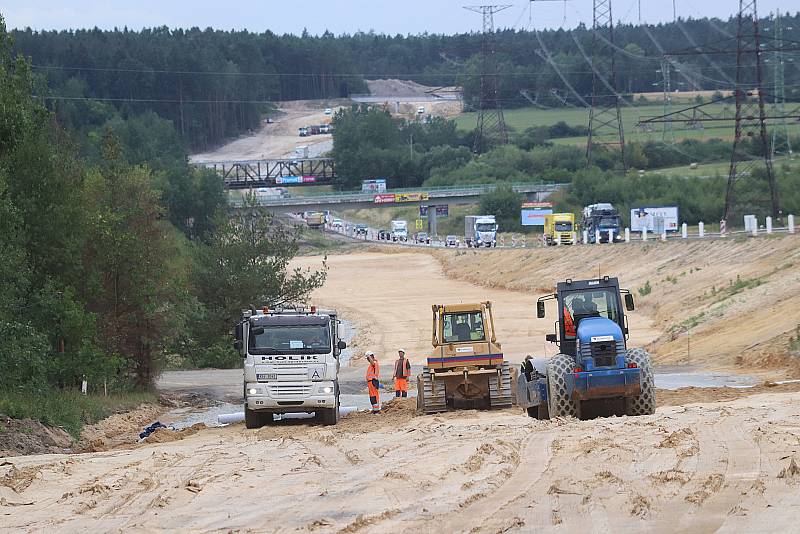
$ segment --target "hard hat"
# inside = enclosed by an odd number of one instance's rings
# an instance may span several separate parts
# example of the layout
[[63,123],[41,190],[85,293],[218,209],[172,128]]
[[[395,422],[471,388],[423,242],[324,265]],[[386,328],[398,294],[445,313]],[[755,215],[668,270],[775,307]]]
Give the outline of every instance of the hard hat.
[[372,351],[368,351],[365,353],[365,357],[370,357],[370,356],[374,357],[375,356],[373,352]]
[[405,354],[406,352],[406,350],[402,348],[398,349],[398,352],[401,352]]

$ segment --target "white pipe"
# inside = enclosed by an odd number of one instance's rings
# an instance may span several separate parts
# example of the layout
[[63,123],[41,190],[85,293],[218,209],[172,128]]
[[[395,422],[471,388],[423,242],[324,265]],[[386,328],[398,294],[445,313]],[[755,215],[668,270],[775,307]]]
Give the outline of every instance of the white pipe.
[[682,236],[684,239],[688,238],[688,228],[687,223],[683,223],[682,226],[681,232]]
[[627,226],[625,229],[625,241],[626,243],[630,243],[630,230]]
[[772,217],[768,216],[767,218],[766,216],[766,230],[767,234],[772,234],[773,229],[772,222]]
[[790,214],[789,216],[788,214],[788,223],[789,233],[794,233],[795,231],[795,226],[794,215]]
[[[218,414],[218,423],[223,424],[230,424],[242,422],[245,418],[244,412],[235,412],[237,413],[225,414]],[[309,413],[294,413],[290,414],[283,414],[280,419],[304,419],[314,417]],[[340,406],[339,411],[340,416],[342,417],[354,412],[357,411],[357,407],[353,406]]]
[[705,233],[704,228],[704,224],[703,222],[699,222],[698,225],[699,237],[702,238],[704,237]]

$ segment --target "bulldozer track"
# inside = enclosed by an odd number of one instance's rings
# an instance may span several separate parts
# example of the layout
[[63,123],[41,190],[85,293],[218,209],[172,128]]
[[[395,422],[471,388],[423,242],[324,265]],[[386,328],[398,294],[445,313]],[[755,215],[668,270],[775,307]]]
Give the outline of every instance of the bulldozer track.
[[504,361],[501,366],[500,371],[500,377],[494,376],[489,379],[490,402],[492,408],[502,408],[512,406],[512,385],[510,367],[509,363]]
[[432,413],[442,412],[447,410],[445,391],[445,387],[443,383],[436,387],[433,381],[432,374],[428,368],[424,366],[421,381],[422,387],[420,407],[423,412],[427,414]]

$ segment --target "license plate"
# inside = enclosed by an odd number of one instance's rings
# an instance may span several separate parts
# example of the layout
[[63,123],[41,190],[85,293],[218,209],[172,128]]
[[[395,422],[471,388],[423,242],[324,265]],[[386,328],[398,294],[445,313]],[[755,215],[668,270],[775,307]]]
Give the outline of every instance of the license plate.
[[264,373],[260,374],[256,375],[258,381],[278,380],[277,379],[277,374],[275,373]]

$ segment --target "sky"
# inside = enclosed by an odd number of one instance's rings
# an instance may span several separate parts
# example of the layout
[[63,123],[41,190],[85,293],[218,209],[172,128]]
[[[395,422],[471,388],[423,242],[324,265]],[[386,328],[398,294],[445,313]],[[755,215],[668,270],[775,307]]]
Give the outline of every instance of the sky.
[[[279,34],[288,33],[301,34],[304,28],[314,35],[328,30],[336,34],[373,30],[377,33],[397,34],[440,33],[449,34],[481,30],[481,16],[462,8],[471,0],[405,0],[392,2],[385,0],[130,0],[0,0],[0,10],[9,28],[68,29],[97,27],[107,29],[127,27],[131,29],[160,26],[177,27],[211,27],[224,30],[245,29],[256,32],[270,30]],[[580,23],[591,24],[592,0],[535,0],[532,5],[528,1],[508,0],[509,8],[495,15],[495,27],[522,29],[532,26],[536,28],[573,27]],[[613,0],[613,16],[616,21],[635,24],[639,18],[639,4],[643,21],[653,23],[673,20],[672,0]],[[738,9],[738,0],[675,0],[678,15],[685,18],[711,16],[727,19]],[[795,3],[787,0],[760,0],[759,15],[766,16],[772,11]],[[489,2],[472,0],[476,4]]]

